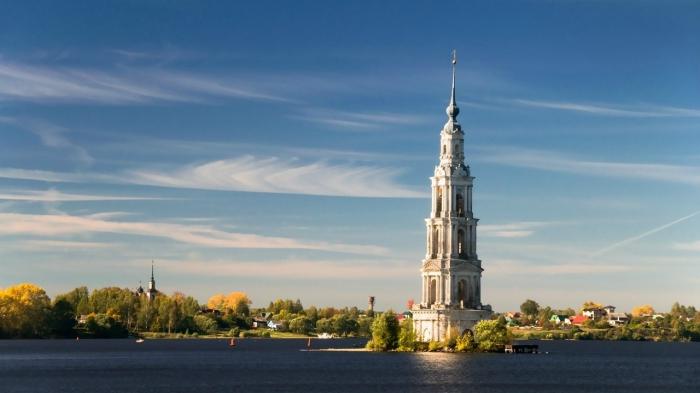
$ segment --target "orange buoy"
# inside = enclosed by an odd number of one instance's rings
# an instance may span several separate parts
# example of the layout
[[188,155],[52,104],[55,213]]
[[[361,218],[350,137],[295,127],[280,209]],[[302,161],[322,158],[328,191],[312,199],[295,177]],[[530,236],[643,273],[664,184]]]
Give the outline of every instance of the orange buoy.
[[231,347],[235,347],[236,346],[236,342],[235,338],[231,338],[229,342],[229,346]]

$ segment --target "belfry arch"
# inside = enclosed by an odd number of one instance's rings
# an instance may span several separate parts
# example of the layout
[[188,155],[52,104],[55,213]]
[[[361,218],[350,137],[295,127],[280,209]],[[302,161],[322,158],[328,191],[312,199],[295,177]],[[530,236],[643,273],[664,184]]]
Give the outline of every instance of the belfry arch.
[[428,303],[431,305],[436,303],[437,297],[437,281],[434,277],[430,279],[429,288],[429,299]]
[[464,199],[462,193],[457,193],[456,200],[456,212],[458,217],[464,217],[465,212]]

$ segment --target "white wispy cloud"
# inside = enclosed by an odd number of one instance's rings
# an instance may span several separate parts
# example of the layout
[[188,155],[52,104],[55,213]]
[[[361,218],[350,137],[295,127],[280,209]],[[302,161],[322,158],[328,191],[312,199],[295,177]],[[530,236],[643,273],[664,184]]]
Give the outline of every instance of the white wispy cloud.
[[692,242],[682,242],[674,243],[673,246],[674,249],[684,251],[700,251],[700,240]]
[[395,179],[399,172],[393,169],[363,165],[335,164],[319,161],[308,163],[292,159],[284,159],[272,157],[243,156],[235,159],[220,160],[197,165],[188,166],[175,170],[142,170],[134,171],[126,177],[131,182],[143,185],[183,188],[296,194],[355,197],[424,197],[426,193],[410,189],[397,183]]
[[635,242],[649,236],[675,225],[694,217],[700,214],[700,210],[690,214],[672,221],[664,224],[652,229],[639,234],[611,244],[591,254],[591,256],[596,257],[607,253],[618,248],[622,247]]
[[218,140],[220,141],[196,139],[189,140],[164,138],[154,138],[141,135],[116,134],[108,136],[111,140],[106,141],[95,147],[95,151],[111,155],[128,149],[131,153],[152,157],[162,155],[168,158],[177,157],[179,162],[184,158],[199,159],[206,156],[233,157],[248,154],[259,156],[294,157],[310,160],[342,160],[350,162],[374,162],[421,161],[434,162],[436,156],[429,154],[422,155],[414,154],[408,155],[397,152],[349,150],[261,143],[247,143]]
[[9,124],[28,131],[38,136],[43,145],[53,148],[65,149],[73,152],[76,158],[80,161],[86,164],[90,164],[94,162],[93,157],[82,147],[72,142],[66,137],[67,129],[50,123],[35,119],[21,119],[3,116],[0,116],[0,123]]
[[626,106],[610,104],[594,104],[559,101],[549,101],[526,99],[512,99],[508,101],[517,105],[530,107],[559,110],[577,112],[603,116],[634,117],[700,117],[700,109],[690,108],[684,108],[654,105],[646,105]]
[[395,168],[347,163],[330,163],[326,160],[309,162],[292,158],[260,157],[246,155],[236,158],[182,166],[175,169],[157,169],[149,168],[129,170],[112,174],[103,174],[91,172],[82,172],[72,173],[12,168],[0,168],[0,178],[18,179],[62,183],[86,183],[133,184],[149,186],[211,190],[332,196],[357,197],[421,198],[428,196],[425,191],[415,190],[396,181],[401,172]]
[[238,260],[206,259],[165,260],[159,259],[158,263],[170,272],[199,276],[218,277],[256,277],[302,279],[328,279],[332,278],[347,279],[392,278],[416,276],[416,266],[401,264],[394,261],[378,260],[371,262],[364,260],[345,260],[341,261],[292,259],[286,260],[262,261],[242,261]]
[[202,102],[213,97],[228,97],[272,101],[288,101],[289,99],[265,91],[244,81],[224,76],[215,77],[206,75],[169,71],[157,68],[130,69],[124,68],[105,70],[40,66],[7,62],[0,58],[0,99],[24,100],[46,102],[83,102],[118,105],[151,102]]
[[582,262],[571,262],[552,264],[544,264],[514,259],[491,259],[486,267],[486,274],[498,276],[509,275],[589,275],[619,273],[631,271],[635,269],[634,265],[618,264],[593,264]]
[[382,247],[371,245],[358,245],[298,240],[284,237],[275,237],[246,233],[224,231],[208,225],[188,225],[168,223],[133,221],[114,221],[94,216],[77,216],[53,214],[38,215],[34,214],[0,213],[0,235],[21,235],[51,237],[77,235],[95,233],[114,233],[163,238],[186,244],[212,248],[295,249],[302,249],[357,254],[380,255],[386,254],[387,250]]
[[547,151],[509,147],[482,147],[479,160],[496,164],[550,171],[602,177],[613,177],[650,180],[688,184],[696,186],[700,185],[700,167],[679,165],[647,163],[600,161],[586,160]]
[[0,168],[0,178],[40,181],[62,183],[74,183],[97,182],[115,183],[120,181],[115,176],[109,175],[103,175],[86,172],[78,172],[72,173],[30,169],[14,168]]
[[69,251],[82,250],[109,249],[118,247],[117,244],[102,242],[79,241],[57,240],[25,240],[21,241],[15,242],[13,247],[26,251],[51,250],[51,251],[62,250],[71,250]]
[[91,201],[102,201],[155,200],[163,200],[167,198],[153,197],[119,196],[109,195],[74,194],[61,192],[53,189],[47,190],[28,190],[5,192],[0,192],[0,200],[15,201],[44,202],[68,202]]
[[376,112],[356,112],[342,111],[318,108],[308,108],[299,115],[294,115],[290,117],[343,129],[361,131],[377,130],[389,126],[412,125],[425,123],[427,119],[423,116],[419,116],[414,114],[402,113]]
[[536,229],[555,225],[558,223],[550,222],[528,221],[521,221],[523,222],[518,222],[499,224],[486,224],[478,226],[479,233],[481,236],[505,238],[519,238],[528,237],[534,234]]

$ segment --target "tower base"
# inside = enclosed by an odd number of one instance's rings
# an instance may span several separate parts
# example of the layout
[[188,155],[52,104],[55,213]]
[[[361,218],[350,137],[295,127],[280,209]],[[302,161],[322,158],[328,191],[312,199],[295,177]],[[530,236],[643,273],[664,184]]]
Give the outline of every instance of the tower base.
[[478,321],[482,320],[489,319],[493,313],[488,305],[482,309],[468,309],[444,307],[445,308],[422,308],[417,304],[412,310],[414,330],[419,341],[427,342],[432,341],[442,341],[449,337],[452,331],[460,335],[467,330],[472,330]]

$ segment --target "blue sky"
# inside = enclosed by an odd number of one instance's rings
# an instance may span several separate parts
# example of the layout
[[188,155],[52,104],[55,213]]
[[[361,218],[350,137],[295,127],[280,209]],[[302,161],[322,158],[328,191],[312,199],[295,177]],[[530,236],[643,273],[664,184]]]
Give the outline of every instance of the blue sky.
[[243,290],[260,306],[278,297],[299,297],[307,305],[365,305],[367,295],[376,295],[379,308],[402,308],[408,298],[419,298],[419,266],[424,254],[424,219],[429,213],[429,178],[437,161],[439,135],[449,94],[451,49],[458,50],[457,96],[466,137],[466,155],[476,179],[474,210],[480,221],[478,250],[484,266],[483,299],[501,311],[515,308],[527,297],[555,307],[576,306],[590,299],[627,309],[647,302],[662,310],[675,301],[691,304],[700,297],[700,116],[700,6],[693,2],[406,2],[259,2],[252,4],[212,2],[123,2],[95,4],[77,1],[59,5],[49,2],[4,5],[0,18],[0,287],[27,280],[43,285],[51,295],[85,284],[92,288],[110,285],[134,287],[148,278],[150,260],[156,260],[158,286],[166,292],[180,290],[205,300],[213,293]]

